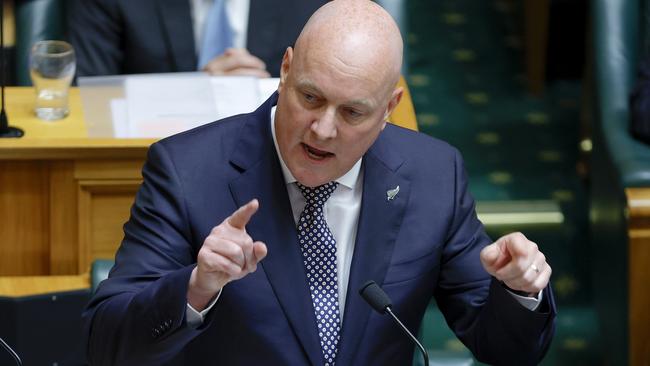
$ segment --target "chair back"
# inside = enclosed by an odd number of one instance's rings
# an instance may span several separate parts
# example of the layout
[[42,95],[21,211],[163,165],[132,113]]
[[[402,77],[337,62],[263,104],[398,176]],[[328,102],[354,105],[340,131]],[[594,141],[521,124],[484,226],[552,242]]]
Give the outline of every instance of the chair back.
[[415,131],[418,131],[416,116],[410,92],[407,84],[403,76],[401,76],[397,86],[404,88],[404,93],[400,102],[389,117],[389,122],[390,122],[402,127],[411,129]]
[[91,272],[90,276],[91,282],[91,292],[94,294],[98,287],[100,283],[108,277],[110,271],[114,264],[114,260],[102,259],[98,259],[92,262],[91,268]]
[[15,41],[16,53],[15,65],[16,85],[27,86],[32,85],[29,72],[29,59],[32,46],[35,42],[48,39],[65,40],[66,28],[66,14],[65,9],[66,1],[60,0],[21,0],[15,2],[15,15],[16,37]]

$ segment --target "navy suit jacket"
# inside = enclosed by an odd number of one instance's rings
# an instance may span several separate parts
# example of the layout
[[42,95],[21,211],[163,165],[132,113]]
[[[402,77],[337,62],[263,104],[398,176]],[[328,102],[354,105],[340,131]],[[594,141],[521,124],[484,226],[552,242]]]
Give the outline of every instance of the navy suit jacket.
[[[69,6],[69,37],[75,49],[77,60],[77,75],[82,76],[191,71],[197,71],[197,54],[190,11],[190,0],[73,0]],[[250,0],[246,49],[266,63],[268,71],[275,77],[279,76],[281,60],[287,47],[292,46],[307,20],[327,0],[276,0],[272,1]]]
[[[126,365],[161,364],[172,359],[187,365],[322,365],[322,357],[316,324],[287,191],[270,131],[270,111],[277,98],[276,94],[253,113],[235,116],[153,143],[143,170],[144,180],[124,229],[125,236],[109,278],[101,284],[84,315],[89,349],[92,365]],[[550,289],[546,289],[540,311],[534,313],[524,308],[482,269],[478,253],[490,241],[475,213],[460,155],[453,147],[431,137],[388,124],[363,158],[363,196],[336,365],[410,365],[414,348],[387,316],[375,314],[357,293],[364,281],[376,280],[393,300],[393,308],[413,333],[417,331],[430,298],[434,295],[450,327],[478,358],[493,364],[533,365],[543,356],[553,334],[555,307]],[[233,211],[255,197],[261,206],[246,228],[253,239],[266,242],[268,255],[254,273],[225,286],[216,304],[200,327],[192,330],[184,321],[188,281],[204,238]],[[387,190],[401,187],[394,200],[387,200]]]

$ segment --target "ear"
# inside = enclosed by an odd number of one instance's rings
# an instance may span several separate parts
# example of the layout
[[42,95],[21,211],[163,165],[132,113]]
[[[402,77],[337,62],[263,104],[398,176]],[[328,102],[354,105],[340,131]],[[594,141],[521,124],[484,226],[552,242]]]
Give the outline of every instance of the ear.
[[403,87],[399,87],[395,89],[394,89],[392,93],[386,110],[384,116],[384,126],[381,128],[385,127],[385,124],[388,118],[393,111],[399,103],[400,102],[403,95],[404,90]]
[[280,81],[278,87],[278,93],[281,93],[284,86],[289,73],[293,57],[293,51],[292,47],[288,47],[285,52],[282,61],[280,73]]

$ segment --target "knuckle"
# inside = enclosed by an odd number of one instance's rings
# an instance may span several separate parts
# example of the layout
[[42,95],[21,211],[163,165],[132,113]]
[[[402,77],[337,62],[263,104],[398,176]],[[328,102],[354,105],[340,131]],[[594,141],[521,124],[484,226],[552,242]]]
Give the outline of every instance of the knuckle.
[[218,260],[208,255],[203,255],[198,262],[198,266],[201,267],[208,272],[211,272],[217,269],[218,269]]
[[243,250],[247,251],[247,252],[253,249],[253,245],[254,243],[251,237],[247,235],[245,236],[244,236],[241,242],[241,246]]
[[527,260],[524,259],[526,258],[520,258],[516,263],[516,267],[519,272],[523,274],[526,273],[530,265]]
[[223,234],[224,230],[224,225],[223,223],[219,225],[214,227],[213,228],[211,231],[211,235],[215,236],[219,236]]
[[202,247],[201,250],[205,251],[209,251],[210,249],[215,248],[218,246],[219,241],[217,236],[210,235],[205,239]]
[[197,263],[200,264],[205,264],[208,262],[209,258],[207,251],[202,248],[199,252],[197,256]]

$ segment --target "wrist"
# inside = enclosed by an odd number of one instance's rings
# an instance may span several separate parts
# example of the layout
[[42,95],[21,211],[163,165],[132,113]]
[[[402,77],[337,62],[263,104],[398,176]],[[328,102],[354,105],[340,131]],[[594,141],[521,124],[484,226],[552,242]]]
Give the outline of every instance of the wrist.
[[538,295],[537,293],[532,293],[525,291],[512,289],[512,288],[508,286],[503,282],[501,282],[501,285],[507,290],[516,295],[524,297],[528,297],[537,299]]
[[218,294],[223,286],[221,284],[215,288],[204,288],[199,285],[197,270],[195,267],[191,275],[186,296],[187,297],[187,301],[195,310],[200,311],[204,310],[207,306]]

